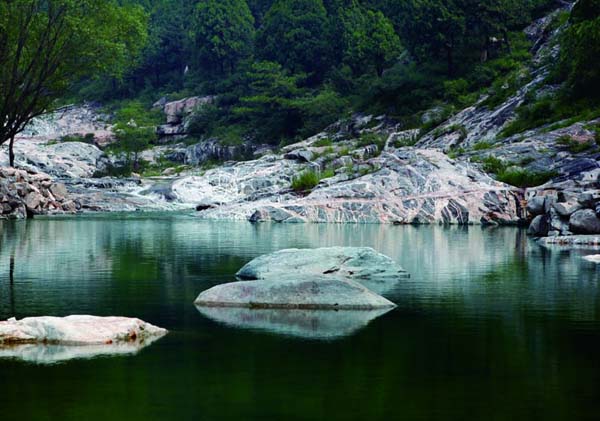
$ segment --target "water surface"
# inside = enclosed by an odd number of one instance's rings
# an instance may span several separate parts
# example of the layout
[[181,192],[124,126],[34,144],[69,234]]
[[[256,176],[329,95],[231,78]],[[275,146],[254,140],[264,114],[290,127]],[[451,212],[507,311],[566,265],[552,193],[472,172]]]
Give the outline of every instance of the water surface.
[[[184,215],[146,215],[126,214],[0,223],[0,318],[76,314],[135,316],[172,331],[168,336],[134,354],[77,359],[42,365],[15,359],[0,359],[0,404],[2,420],[223,419],[477,420],[534,419],[559,420],[599,419],[600,415],[600,266],[581,260],[582,251],[546,250],[531,242],[519,228],[412,227],[340,225],[277,225],[203,221]],[[253,257],[283,248],[329,246],[370,246],[394,258],[412,274],[385,296],[398,304],[396,310],[348,327],[350,320],[334,335],[309,335],[320,326],[313,321],[287,331],[241,324],[223,324],[201,314],[192,304],[199,292],[214,285],[233,280],[233,274]]]

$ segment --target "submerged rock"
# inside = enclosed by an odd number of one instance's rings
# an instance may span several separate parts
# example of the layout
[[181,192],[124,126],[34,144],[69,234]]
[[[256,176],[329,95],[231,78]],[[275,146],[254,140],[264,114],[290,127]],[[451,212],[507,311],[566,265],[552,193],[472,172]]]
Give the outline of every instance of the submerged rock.
[[24,344],[86,345],[109,345],[119,343],[137,342],[142,343],[148,340],[164,336],[168,331],[157,327],[138,319],[121,317],[69,316],[64,318],[54,317],[37,317],[18,320],[13,318],[0,323],[0,346]]
[[392,309],[386,308],[376,310],[356,311],[301,310],[277,309],[222,308],[216,307],[205,307],[197,306],[198,311],[206,317],[215,321],[229,326],[238,328],[264,331],[307,339],[333,339],[348,336],[363,328],[374,319],[381,316]]
[[220,307],[268,308],[293,309],[325,309],[370,310],[384,308],[394,308],[395,304],[371,291],[357,282],[324,276],[319,277],[298,273],[289,275],[287,279],[233,282],[216,286],[200,294],[194,303],[199,306]]
[[236,276],[243,280],[278,280],[300,275],[304,279],[314,277],[320,277],[339,278],[358,282],[377,293],[383,293],[397,282],[399,278],[409,276],[405,270],[388,257],[375,251],[373,248],[333,247],[329,248],[307,249],[289,249],[258,257],[247,264],[237,272]]

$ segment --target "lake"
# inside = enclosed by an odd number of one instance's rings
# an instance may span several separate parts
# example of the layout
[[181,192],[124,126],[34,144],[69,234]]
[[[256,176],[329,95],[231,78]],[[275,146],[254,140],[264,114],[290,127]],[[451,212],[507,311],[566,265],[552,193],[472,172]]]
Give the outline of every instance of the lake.
[[[350,225],[253,225],[242,222],[207,222],[182,214],[125,214],[41,219],[0,223],[0,318],[50,315],[88,314],[137,317],[170,330],[170,334],[133,355],[117,355],[40,364],[32,360],[0,359],[0,404],[2,420],[149,420],[153,419],[244,420],[346,419],[351,420],[580,420],[600,418],[600,266],[581,260],[584,251],[540,248],[519,228]],[[198,293],[214,285],[234,280],[235,272],[254,257],[284,248],[304,248],[335,245],[370,246],[394,259],[410,272],[411,278],[402,280],[385,295],[399,306],[388,313],[361,318],[341,312],[318,316],[273,315],[258,321],[249,316],[203,315],[192,304]]]

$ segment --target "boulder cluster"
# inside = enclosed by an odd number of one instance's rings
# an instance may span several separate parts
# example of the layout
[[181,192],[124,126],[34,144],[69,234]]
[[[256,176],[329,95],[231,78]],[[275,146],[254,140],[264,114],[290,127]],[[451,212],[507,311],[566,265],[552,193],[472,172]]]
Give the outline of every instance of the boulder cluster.
[[332,247],[306,250],[289,249],[256,258],[241,269],[235,276],[242,281],[218,285],[200,294],[194,303],[200,307],[232,307],[270,309],[304,309],[371,310],[396,307],[393,303],[380,295],[393,288],[399,280],[408,276],[407,272],[387,257],[370,248]]
[[530,214],[534,216],[529,229],[529,234],[538,237],[560,237],[571,236],[575,234],[586,235],[593,235],[600,234],[600,190],[587,190],[589,191],[570,192],[566,191],[556,192],[544,192],[531,198],[528,202],[527,209]]
[[56,213],[76,213],[81,206],[75,201],[70,199],[65,185],[54,182],[50,176],[44,173],[30,173],[26,171],[13,168],[0,167],[0,219],[21,219],[37,215]]

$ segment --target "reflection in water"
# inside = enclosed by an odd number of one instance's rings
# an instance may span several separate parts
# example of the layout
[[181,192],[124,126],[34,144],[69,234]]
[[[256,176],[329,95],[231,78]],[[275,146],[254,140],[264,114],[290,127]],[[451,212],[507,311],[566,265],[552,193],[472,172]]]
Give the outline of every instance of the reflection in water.
[[[582,260],[582,250],[542,249],[517,228],[420,226],[290,225],[207,222],[183,215],[101,215],[95,216],[0,223],[0,318],[76,314],[135,316],[173,332],[134,358],[102,358],[73,361],[55,366],[34,366],[11,360],[0,360],[0,382],[11,385],[0,392],[3,421],[8,413],[27,419],[95,420],[112,419],[116,413],[123,419],[401,419],[434,420],[498,419],[595,420],[600,410],[598,391],[600,342],[600,266]],[[297,332],[306,333],[304,319],[251,315],[250,323],[244,317],[244,328],[232,328],[204,317],[191,304],[200,292],[220,283],[233,281],[236,270],[257,256],[285,248],[333,246],[369,246],[397,261],[411,274],[385,295],[399,307],[336,340],[297,340],[289,336]],[[10,256],[14,256],[13,289],[10,282]],[[272,334],[273,329],[287,330],[287,335]]]
[[0,346],[0,359],[12,359],[37,364],[55,364],[77,359],[91,359],[100,357],[117,356],[129,356],[134,355],[160,338],[150,338],[142,342],[139,341],[98,345],[84,345],[80,346],[74,345],[42,344],[23,344],[7,346]]
[[392,310],[386,309],[355,311],[347,310],[343,311],[325,310],[272,309],[225,308],[196,306],[199,312],[205,316],[220,323],[237,328],[263,330],[273,333],[308,339],[334,339],[352,335],[365,326],[372,320]]

